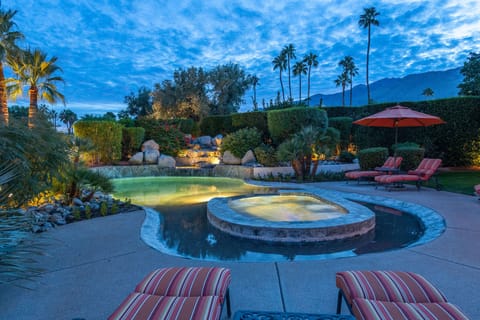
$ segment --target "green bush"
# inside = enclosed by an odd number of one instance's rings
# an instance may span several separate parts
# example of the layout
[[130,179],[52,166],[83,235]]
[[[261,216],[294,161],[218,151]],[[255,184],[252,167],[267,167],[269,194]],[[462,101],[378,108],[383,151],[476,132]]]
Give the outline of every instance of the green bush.
[[144,140],[145,134],[145,129],[140,127],[129,127],[122,129],[122,159],[128,159],[139,150],[141,145]]
[[222,154],[227,150],[231,152],[235,157],[242,158],[248,150],[252,150],[261,144],[261,133],[255,128],[245,128],[237,131],[226,136],[223,140],[221,146],[221,150]]
[[101,163],[110,164],[115,162],[121,159],[122,144],[121,146],[122,138],[122,125],[112,121],[100,121],[82,120],[76,122],[73,126],[75,136],[85,139],[89,139],[93,144],[95,150],[85,152],[83,156],[88,163],[95,164]]
[[251,128],[253,127],[257,129],[261,132],[263,141],[268,141],[269,135],[267,117],[267,113],[262,111],[257,111],[253,112],[237,113],[231,115],[232,119],[232,124],[234,131],[236,131],[245,128]]
[[346,163],[352,163],[355,158],[355,155],[352,153],[347,151],[343,151],[339,154],[338,159],[338,161]]
[[258,163],[262,164],[264,166],[269,167],[273,167],[278,166],[278,161],[276,155],[276,151],[274,147],[270,145],[262,144],[261,145],[257,147],[254,149],[254,153]]
[[160,153],[172,156],[176,156],[180,150],[185,148],[185,135],[181,131],[176,128],[176,125],[168,124],[161,120],[151,119],[141,119],[137,120],[137,124],[145,129],[145,140],[153,140],[159,144],[159,149]]
[[425,149],[417,147],[398,147],[395,154],[398,157],[402,157],[403,159],[401,165],[401,169],[405,171],[412,170],[416,168],[424,157],[425,151]]
[[388,149],[383,147],[376,147],[372,148],[364,149],[358,152],[357,155],[359,161],[360,169],[363,170],[371,170],[375,168],[375,167],[379,167],[383,165],[388,156]]
[[328,119],[328,123],[329,127],[332,127],[337,129],[340,133],[340,150],[347,150],[348,147],[350,143],[351,134],[352,126],[353,119],[350,117],[333,117]]
[[318,128],[322,131],[325,131],[328,126],[328,119],[325,110],[317,108],[312,108],[299,107],[295,108],[268,111],[267,118],[270,136],[275,144],[279,144],[287,139],[297,132],[301,131],[303,127],[312,126]]
[[231,115],[222,116],[219,115],[215,116],[204,117],[200,124],[200,131],[201,135],[216,136],[217,134],[221,134],[225,136],[230,133],[234,132],[232,124],[232,119]]

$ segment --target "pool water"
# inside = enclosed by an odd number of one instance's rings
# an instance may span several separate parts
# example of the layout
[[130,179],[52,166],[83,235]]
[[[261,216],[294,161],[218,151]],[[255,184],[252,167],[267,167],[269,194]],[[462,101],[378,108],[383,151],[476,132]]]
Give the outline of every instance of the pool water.
[[238,195],[262,192],[271,192],[271,188],[267,189],[246,184],[241,180],[221,178],[150,177],[152,178],[113,179],[116,190],[114,196],[119,199],[130,198],[133,203],[150,207],[156,210],[153,214],[158,215],[159,224],[155,233],[157,238],[154,247],[168,254],[194,259],[220,261],[271,261],[316,260],[358,255],[402,248],[408,246],[418,240],[425,233],[422,223],[416,216],[394,209],[374,204],[362,203],[376,214],[376,228],[367,234],[353,238],[304,244],[278,244],[244,239],[229,235],[215,228],[208,223],[206,213],[206,202],[213,197]]

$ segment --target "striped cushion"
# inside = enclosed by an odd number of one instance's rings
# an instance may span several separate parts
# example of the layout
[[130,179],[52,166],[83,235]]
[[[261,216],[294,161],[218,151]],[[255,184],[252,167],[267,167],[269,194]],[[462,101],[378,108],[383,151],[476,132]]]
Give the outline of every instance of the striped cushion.
[[385,184],[396,183],[394,182],[414,181],[418,181],[423,179],[420,176],[407,174],[400,174],[398,175],[380,175],[375,177],[375,181],[379,183]]
[[190,319],[195,320],[204,320],[219,319],[221,314],[221,306],[219,297],[214,296],[196,297],[171,297],[151,295],[133,292],[121,304],[108,319],[111,320],[125,320],[129,319],[144,320]]
[[179,296],[186,297],[209,296],[219,296],[221,303],[223,303],[231,278],[230,270],[225,268],[215,267],[176,267],[172,268],[166,268],[154,270],[149,274],[136,286],[135,291],[141,293],[164,296]]
[[475,186],[474,187],[475,193],[480,196],[480,184]]
[[379,175],[383,175],[385,173],[378,171],[350,171],[345,173],[345,176],[350,179],[358,179],[363,178],[374,177]]
[[356,298],[362,298],[374,300],[400,302],[422,303],[427,302],[448,302],[442,293],[423,277],[417,274],[411,272],[393,271],[344,271],[336,273],[336,286],[341,289],[349,306],[352,306],[352,300]]
[[409,320],[413,319],[438,320],[455,320],[468,319],[455,305],[448,303],[412,303],[390,302],[361,299],[354,299],[352,311],[357,320]]
[[433,175],[440,166],[443,160],[439,159],[434,159],[424,158],[420,163],[417,168],[418,169],[408,171],[408,174],[420,176],[424,181],[429,179],[431,175]]

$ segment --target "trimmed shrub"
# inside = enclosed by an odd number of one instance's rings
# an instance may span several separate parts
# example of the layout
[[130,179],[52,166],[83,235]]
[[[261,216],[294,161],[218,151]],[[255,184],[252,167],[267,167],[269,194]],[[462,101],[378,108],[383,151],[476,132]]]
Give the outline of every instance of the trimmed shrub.
[[400,148],[396,148],[396,153],[395,153],[397,157],[402,157],[403,159],[401,165],[401,169],[405,171],[412,170],[416,168],[424,157],[425,151],[425,149],[417,147],[398,147]]
[[95,150],[86,152],[82,156],[86,162],[93,164],[103,163],[104,164],[111,164],[121,159],[122,144],[121,146],[122,138],[122,130],[123,126],[115,122],[109,121],[100,121],[82,120],[76,122],[73,126],[75,136],[91,140]]
[[231,152],[235,157],[242,158],[247,151],[254,149],[261,144],[261,135],[259,131],[255,128],[245,128],[237,131],[226,136],[223,140],[221,146],[221,151],[222,155],[227,150]]
[[310,126],[318,128],[324,132],[328,126],[328,120],[326,111],[318,108],[312,108],[299,107],[294,108],[268,111],[267,115],[268,127],[270,136],[275,144],[279,144],[296,133],[302,130],[303,127]]
[[270,145],[262,144],[261,145],[255,148],[254,151],[255,156],[258,162],[259,163],[264,166],[269,167],[273,167],[278,166],[279,163],[276,156],[276,151],[274,147]]
[[359,161],[359,165],[361,170],[373,170],[375,167],[379,167],[383,165],[388,156],[388,149],[383,147],[374,147],[376,148],[371,148],[360,150],[357,155]]
[[203,118],[200,124],[200,131],[201,135],[215,136],[218,134],[226,135],[230,133],[234,132],[232,124],[232,119],[231,115],[222,116],[218,115],[216,116],[211,116]]
[[232,114],[231,119],[232,117],[232,126],[235,131],[245,128],[250,128],[254,127],[260,131],[262,135],[262,139],[264,142],[268,141],[269,135],[267,117],[267,113],[262,111],[256,111],[254,112],[249,112]]
[[128,159],[139,150],[141,145],[144,140],[145,134],[145,129],[141,127],[129,127],[122,129],[122,159]]
[[180,150],[185,148],[185,144],[184,133],[177,129],[175,125],[167,124],[163,120],[149,119],[141,119],[137,120],[137,124],[145,129],[145,140],[149,140],[152,139],[159,144],[159,149],[160,153],[172,156],[176,156]]
[[343,151],[339,154],[338,159],[338,161],[346,163],[352,163],[355,158],[355,155],[352,153],[347,151]]
[[332,127],[337,129],[340,133],[340,150],[347,150],[348,146],[350,143],[352,125],[353,119],[350,117],[333,117],[328,119],[328,123],[329,127]]

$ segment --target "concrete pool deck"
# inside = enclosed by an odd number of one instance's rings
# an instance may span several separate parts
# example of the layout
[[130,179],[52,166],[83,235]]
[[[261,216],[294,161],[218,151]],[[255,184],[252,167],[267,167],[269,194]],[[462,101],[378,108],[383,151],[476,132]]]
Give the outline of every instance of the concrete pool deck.
[[145,216],[143,211],[127,213],[70,224],[36,236],[42,243],[43,256],[35,257],[39,267],[45,270],[39,277],[32,280],[16,280],[0,286],[0,319],[105,319],[148,272],[155,268],[173,266],[204,266],[215,265],[228,267],[232,270],[231,299],[233,312],[240,310],[282,311],[312,313],[335,313],[336,302],[335,271],[356,269],[380,269],[413,271],[422,274],[446,294],[449,301],[457,305],[472,319],[480,319],[480,252],[477,245],[480,240],[480,201],[475,197],[422,188],[418,193],[412,185],[404,191],[387,192],[383,188],[375,190],[373,186],[341,182],[314,183],[318,187],[346,192],[382,196],[419,204],[437,211],[445,218],[447,228],[439,238],[419,246],[393,251],[332,260],[288,262],[261,262],[255,263],[233,262],[204,262],[165,255],[147,246],[140,238],[140,229]]

